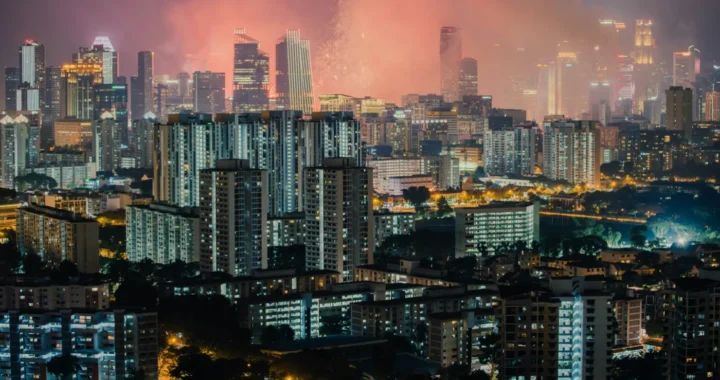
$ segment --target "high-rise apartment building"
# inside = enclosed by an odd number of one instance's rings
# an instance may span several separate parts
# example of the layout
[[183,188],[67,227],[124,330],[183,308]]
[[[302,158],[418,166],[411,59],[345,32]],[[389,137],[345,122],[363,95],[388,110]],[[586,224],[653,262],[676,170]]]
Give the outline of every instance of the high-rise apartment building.
[[505,175],[509,174],[522,175],[530,175],[534,173],[535,165],[535,141],[537,132],[537,128],[532,126],[521,126],[513,127],[506,127],[494,128],[490,127],[485,130],[483,142],[485,170],[489,175]]
[[62,68],[60,67],[55,66],[46,68],[45,83],[45,95],[41,94],[44,98],[44,102],[42,114],[43,116],[43,123],[48,124],[60,119],[63,112],[61,104],[61,88]]
[[296,30],[290,30],[280,38],[276,46],[276,90],[277,94],[276,105],[277,109],[301,111],[305,114],[309,114],[313,111],[314,97],[310,44],[309,40],[300,39],[300,32]]
[[9,67],[5,67],[4,75],[5,83],[5,111],[17,110],[17,91],[20,86],[21,82],[21,76],[19,68]]
[[153,86],[154,64],[154,53],[150,51],[140,51],[138,54],[138,75],[131,77],[131,116],[133,120],[142,118],[148,112],[153,112]]
[[202,170],[200,174],[201,195],[200,200],[200,263],[202,271],[220,271],[235,275],[250,275],[253,271],[267,268],[267,246],[268,174],[265,170],[251,169],[248,160],[217,160],[214,168]]
[[599,137],[599,131],[594,121],[562,120],[551,122],[546,122],[544,126],[543,141],[543,174],[552,180],[565,180],[574,184],[583,184],[596,188],[600,185],[600,166],[602,162],[602,152]]
[[18,115],[15,119],[7,115],[0,120],[0,182],[3,187],[11,189],[15,187],[14,178],[25,174],[25,168],[37,164],[39,156],[39,125],[32,123],[25,115]]
[[684,136],[688,141],[692,138],[693,110],[693,90],[690,88],[677,87],[673,86],[665,91],[666,99],[666,128],[669,130],[676,130],[683,131]]
[[158,264],[171,264],[177,261],[181,261],[186,263],[199,261],[200,255],[200,221],[197,209],[179,207],[163,203],[154,202],[147,206],[141,205],[127,206],[126,211],[126,240],[128,261],[134,262],[149,259]]
[[462,43],[461,32],[459,28],[452,26],[445,26],[440,28],[440,47],[439,52],[440,56],[441,78],[441,93],[445,101],[450,103],[460,100],[459,92],[460,64],[462,56]]
[[478,77],[477,60],[470,57],[464,57],[459,64],[459,77],[458,92],[459,96],[458,100],[462,100],[464,96],[478,96]]
[[216,113],[225,112],[225,73],[207,72],[193,72],[193,96],[194,94],[193,109],[195,112],[210,113]]
[[233,112],[260,112],[268,109],[269,65],[269,59],[266,53],[260,51],[258,47],[259,42],[246,34],[244,29],[236,29],[234,36],[234,60],[233,83]]
[[154,138],[155,128],[155,124],[159,123],[154,113],[146,113],[142,119],[137,120],[133,120],[133,137],[130,145],[130,149],[135,159],[136,167],[139,168],[153,168],[153,163],[155,136]]
[[269,213],[273,216],[279,216],[284,214],[301,210],[302,206],[299,201],[300,184],[298,180],[302,175],[298,172],[303,169],[298,159],[298,139],[297,132],[299,123],[302,117],[302,111],[269,111],[262,113],[262,120],[267,126],[267,134],[265,138],[267,142],[266,168],[268,172],[269,190]]
[[499,366],[500,378],[543,378],[563,380],[586,379],[608,379],[612,371],[612,361],[611,350],[614,345],[612,295],[603,292],[603,280],[583,277],[550,278],[550,290],[537,290],[505,296],[502,302],[499,331],[502,350]]
[[685,379],[712,378],[717,372],[717,364],[720,360],[720,351],[714,349],[716,338],[720,332],[720,319],[715,311],[717,305],[720,300],[720,282],[715,279],[704,278],[702,271],[700,278],[681,278],[673,280],[670,287],[661,292],[662,306],[661,312],[663,325],[662,355],[665,360],[663,368],[665,379]]
[[73,63],[96,64],[102,66],[102,84],[109,84],[117,83],[119,69],[118,60],[118,54],[107,36],[97,36],[90,48],[81,47],[78,53],[73,53]]
[[111,112],[105,111],[98,120],[93,120],[93,145],[94,161],[97,165],[97,170],[102,171],[112,171],[116,168],[120,167],[121,161],[123,126],[114,116]]
[[94,98],[94,86],[102,83],[102,66],[94,64],[67,64],[62,66],[61,77],[61,118],[66,118],[71,117],[86,120],[91,120],[95,115],[93,108]]
[[374,220],[372,212],[372,201],[373,189],[371,168],[357,167],[350,158],[326,158],[321,166],[305,168],[304,186],[306,190],[304,206],[306,225],[306,269],[324,269],[340,272],[344,280],[352,281],[355,267],[373,263],[374,241]]
[[475,208],[456,208],[455,227],[455,250],[456,258],[471,254],[476,255],[481,254],[480,247],[483,246],[487,249],[487,253],[490,257],[500,244],[522,241],[529,247],[532,242],[539,240],[539,205],[534,203],[499,202]]
[[156,124],[154,132],[153,187],[153,193],[155,200],[168,202],[175,205],[197,207],[200,199],[200,170],[213,167],[215,160],[225,158],[232,158],[232,152],[229,147],[232,142],[229,138],[220,134],[217,124],[212,121],[211,115],[200,113],[183,113],[170,115],[167,125]]
[[17,209],[16,225],[18,248],[23,255],[32,252],[37,254],[47,262],[57,264],[65,260],[73,262],[81,273],[97,273],[99,269],[99,243],[98,233],[99,229],[97,221],[83,218],[78,215],[68,211],[32,204]]
[[434,188],[441,191],[458,188],[460,187],[460,178],[459,159],[448,155],[442,155],[438,156],[424,156],[421,160],[421,173],[431,175]]

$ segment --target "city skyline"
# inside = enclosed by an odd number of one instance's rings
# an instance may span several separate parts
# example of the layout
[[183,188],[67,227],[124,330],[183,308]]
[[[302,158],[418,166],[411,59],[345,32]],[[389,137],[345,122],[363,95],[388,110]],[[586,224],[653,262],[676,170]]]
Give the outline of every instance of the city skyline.
[[[37,10],[35,16],[49,22],[26,23],[0,37],[0,51],[17,48],[19,40],[34,39],[46,46],[48,67],[70,62],[69,52],[76,51],[79,46],[90,46],[96,36],[108,36],[119,55],[119,75],[128,77],[135,75],[133,57],[139,51],[148,50],[156,52],[156,73],[174,75],[180,72],[209,71],[226,72],[226,88],[232,88],[232,41],[234,28],[246,28],[270,54],[270,73],[274,72],[273,42],[287,29],[300,29],[304,37],[311,41],[316,93],[349,93],[359,96],[369,95],[397,102],[401,94],[395,87],[386,85],[391,77],[412,93],[439,93],[440,64],[434,47],[439,45],[438,29],[444,25],[453,25],[466,30],[463,49],[465,55],[478,59],[480,93],[494,93],[499,105],[511,101],[501,90],[505,84],[488,73],[489,68],[504,70],[501,64],[505,51],[499,51],[494,44],[510,49],[525,48],[528,56],[535,60],[535,53],[569,36],[575,37],[582,26],[583,38],[592,38],[600,28],[587,28],[587,21],[617,17],[629,26],[637,18],[651,18],[656,26],[655,38],[665,43],[660,48],[667,60],[672,60],[672,53],[694,44],[704,51],[703,59],[712,60],[720,56],[708,37],[718,29],[702,15],[696,19],[684,9],[666,0],[667,7],[642,7],[648,1],[638,1],[628,5],[616,0],[563,0],[550,5],[518,0],[507,2],[490,1],[479,4],[460,0],[455,7],[443,7],[440,1],[424,0],[425,11],[415,10],[395,23],[381,22],[393,14],[392,9],[407,11],[404,0],[393,2],[386,15],[372,13],[372,2],[316,0],[308,7],[281,0],[268,3],[251,1],[240,4],[224,0],[214,2],[206,7],[194,0],[180,3],[160,1],[143,5],[147,11],[137,15],[150,29],[145,32],[127,29],[122,20],[131,17],[134,6],[110,6],[112,10],[104,23],[92,21],[106,10],[93,4],[76,9],[90,21],[61,32],[59,22],[72,6],[61,7],[36,1],[24,2],[23,6],[4,4],[8,13],[21,15]],[[212,27],[190,34],[181,24],[201,22],[202,17],[210,17],[216,13]],[[232,14],[246,14],[254,12],[274,13],[273,22],[265,23]],[[470,21],[472,14],[491,14],[495,15],[479,25]],[[710,10],[720,6],[709,1],[696,0],[698,7]],[[0,64],[9,67],[16,65],[16,60],[3,55]],[[407,71],[401,62],[413,62],[413,70]],[[390,59],[377,60],[368,57],[383,55]],[[509,32],[504,25],[516,25]],[[317,23],[318,17],[330,22]],[[269,80],[274,87],[274,74]],[[49,18],[59,14],[58,20]],[[333,59],[323,61],[325,55]],[[310,15],[306,8],[315,10]],[[420,50],[415,46],[428,46]]]

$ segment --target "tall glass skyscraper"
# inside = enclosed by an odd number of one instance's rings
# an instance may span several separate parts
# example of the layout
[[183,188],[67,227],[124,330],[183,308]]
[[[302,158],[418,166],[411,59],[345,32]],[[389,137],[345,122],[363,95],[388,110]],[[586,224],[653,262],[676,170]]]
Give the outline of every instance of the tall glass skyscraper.
[[236,29],[234,36],[234,61],[233,84],[233,112],[259,112],[268,109],[269,64],[269,60],[267,54],[258,49],[259,42],[246,34],[244,29]]
[[310,54],[310,42],[300,38],[300,32],[296,30],[290,30],[280,38],[276,46],[276,86],[277,96],[276,105],[277,109],[298,110],[306,114],[311,114],[314,101],[312,68]]
[[107,36],[97,36],[90,48],[80,48],[79,52],[73,54],[73,63],[79,63],[96,64],[101,65],[103,69],[102,80],[102,84],[111,84],[116,82],[119,68],[118,63],[118,54]]
[[445,102],[454,102],[459,100],[459,91],[458,87],[459,77],[459,66],[462,55],[462,46],[460,29],[452,26],[446,26],[441,28],[440,33],[440,52],[441,74],[441,92]]
[[477,60],[467,56],[460,61],[459,70],[459,81],[458,86],[459,96],[458,100],[461,100],[463,96],[474,96],[478,95],[478,77]]

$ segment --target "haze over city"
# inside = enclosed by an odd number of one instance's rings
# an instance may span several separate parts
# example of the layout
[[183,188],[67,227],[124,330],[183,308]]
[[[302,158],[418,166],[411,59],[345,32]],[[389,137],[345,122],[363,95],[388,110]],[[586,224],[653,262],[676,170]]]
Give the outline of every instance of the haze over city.
[[720,379],[720,29],[718,0],[7,0],[0,2],[5,27],[0,35],[1,94],[0,111],[0,379],[111,380],[681,380]]

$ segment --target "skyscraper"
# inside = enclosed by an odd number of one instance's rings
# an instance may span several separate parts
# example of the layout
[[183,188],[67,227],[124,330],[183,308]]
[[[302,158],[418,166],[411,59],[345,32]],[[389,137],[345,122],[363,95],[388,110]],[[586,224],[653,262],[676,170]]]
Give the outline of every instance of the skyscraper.
[[543,145],[543,174],[553,180],[565,180],[574,184],[585,184],[596,189],[600,184],[600,166],[602,162],[602,152],[599,137],[599,131],[594,121],[562,120],[551,122],[546,122],[544,126]]
[[460,69],[459,68],[462,55],[462,45],[460,29],[452,26],[445,26],[440,28],[440,55],[441,77],[441,92],[446,102],[454,102],[459,100],[459,90],[458,86]]
[[138,75],[131,77],[131,117],[134,119],[141,119],[145,113],[153,111],[153,86],[154,64],[154,53],[150,51],[142,51],[138,53]]
[[477,60],[467,56],[460,61],[459,70],[459,96],[458,100],[461,100],[463,96],[476,96],[478,93],[478,83]]
[[62,118],[69,117],[74,117],[80,119],[90,120],[94,117],[93,106],[94,98],[93,94],[94,86],[102,83],[102,66],[93,64],[67,64],[62,66],[61,77],[61,102]]
[[307,191],[305,195],[306,237],[306,269],[322,269],[340,272],[346,281],[352,281],[354,270],[358,265],[373,264],[374,238],[374,219],[372,213],[373,178],[371,168],[354,166],[351,159],[343,158],[329,158],[324,160],[322,166],[305,168],[304,187]]
[[17,109],[17,90],[21,83],[21,76],[19,68],[9,67],[5,67],[5,111],[13,111]]
[[107,36],[97,36],[91,47],[87,48],[81,47],[78,53],[73,53],[73,63],[99,64],[103,68],[102,78],[102,84],[109,84],[115,83],[118,77],[119,66],[118,65],[118,54]]
[[259,112],[268,109],[269,64],[269,60],[267,54],[258,49],[259,42],[246,34],[244,29],[236,29],[234,36],[234,62],[233,85],[233,112]]
[[110,112],[117,121],[124,122],[127,126],[128,117],[127,102],[128,96],[127,85],[121,84],[100,84],[93,87],[93,120],[99,120],[101,115],[105,112]]
[[313,109],[314,99],[310,44],[309,40],[300,39],[300,32],[296,30],[289,30],[279,40],[276,46],[276,90],[277,94],[276,109],[295,110],[301,111],[305,114],[310,114]]
[[61,105],[61,86],[62,68],[54,66],[46,68],[46,77],[45,98],[43,112],[43,123],[51,123],[61,118],[63,111]]
[[194,111],[204,113],[219,113],[225,111],[225,73],[215,73],[207,71],[208,72],[194,72],[193,77]]
[[693,119],[692,114],[693,96],[693,92],[691,88],[684,88],[680,86],[674,86],[666,90],[666,128],[669,130],[679,130],[684,131],[684,137],[689,141],[692,136],[692,129]]
[[268,178],[266,170],[251,169],[248,160],[230,160],[217,160],[214,168],[201,170],[200,177],[200,266],[203,271],[218,271],[236,275],[250,275],[253,271],[267,268],[267,240],[266,236],[268,203]]
[[635,49],[634,54],[635,62],[633,68],[633,80],[635,89],[632,108],[635,113],[642,113],[642,108],[646,99],[658,96],[657,92],[657,84],[653,78],[655,74],[654,59],[654,48],[655,43],[652,32],[653,24],[651,20],[641,20],[636,20],[635,35]]
[[636,20],[635,33],[635,58],[635,63],[638,65],[644,65],[653,64],[653,53],[654,43],[652,31],[652,20],[643,20],[640,19]]
[[706,94],[705,119],[705,120],[710,121],[720,121],[720,91],[711,91]]
[[43,45],[31,40],[27,40],[20,48],[20,63],[21,83],[26,83],[32,88],[44,89],[45,67],[45,50]]
[[673,86],[679,86],[693,88],[695,87],[696,75],[696,63],[695,50],[691,47],[688,51],[674,52],[673,57]]

